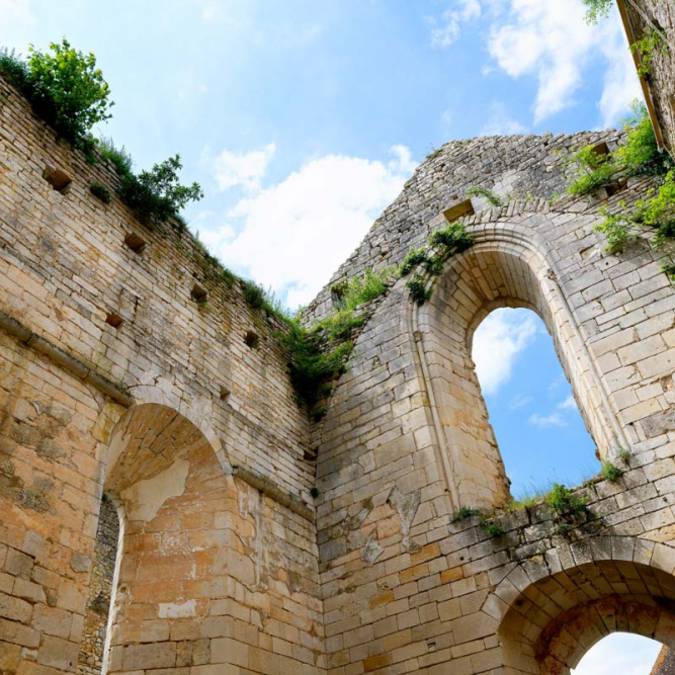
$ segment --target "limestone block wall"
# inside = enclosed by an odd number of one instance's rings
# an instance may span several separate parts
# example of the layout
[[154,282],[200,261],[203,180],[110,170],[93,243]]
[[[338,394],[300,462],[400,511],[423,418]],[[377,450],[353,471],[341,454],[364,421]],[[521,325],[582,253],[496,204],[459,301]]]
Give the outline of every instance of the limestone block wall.
[[[581,199],[518,199],[512,188],[542,177],[540,190],[566,182],[550,138],[496,138],[449,144],[423,164],[339,274],[361,272],[373,250],[381,251],[370,261],[399,262],[409,247],[422,244],[430,231],[444,224],[442,211],[465,198],[475,170],[495,154],[513,161],[487,169],[483,185],[496,188],[506,203],[498,209],[476,203],[467,224],[475,245],[449,260],[433,286],[431,299],[420,308],[412,302],[401,279],[380,303],[359,338],[315,436],[317,445],[318,529],[328,671],[332,673],[567,673],[599,637],[621,627],[674,644],[673,618],[675,423],[672,412],[675,401],[675,292],[646,240],[617,256],[606,255],[602,238],[594,230],[602,206],[624,200],[629,205],[649,189],[650,179],[631,180],[620,192]],[[598,479],[583,488],[589,511],[577,516],[560,516],[546,506],[494,516],[505,534],[490,536],[477,517],[454,521],[460,507],[479,507],[488,513],[508,500],[508,484],[469,354],[473,330],[489,311],[500,306],[526,306],[538,312],[548,327],[600,456],[626,469],[618,483]],[[602,137],[581,135],[555,139],[556,148],[572,147]],[[329,310],[329,290],[324,291],[312,309],[315,315]]]
[[[258,673],[322,672],[322,605],[318,592],[316,540],[311,491],[315,465],[305,459],[310,428],[289,384],[286,357],[273,337],[275,322],[248,308],[238,283],[228,288],[210,281],[198,246],[187,234],[169,228],[145,229],[115,197],[108,206],[88,192],[91,181],[102,182],[114,193],[115,177],[109,166],[91,166],[37,118],[17,92],[0,81],[0,539],[0,673],[78,672],[78,663],[101,660],[101,640],[88,612],[99,593],[97,556],[105,542],[96,540],[103,490],[121,507],[123,534],[109,651],[109,673],[188,667]],[[64,191],[57,190],[42,176],[49,167],[63,172],[72,180]],[[146,246],[138,254],[124,242],[130,232],[143,237]],[[196,282],[208,291],[208,302],[200,304],[190,297]],[[259,336],[257,348],[246,345],[247,331]],[[116,327],[106,322],[113,314],[123,322]]]
[[[447,261],[425,305],[415,305],[401,280],[375,303],[321,421],[311,425],[295,402],[273,321],[246,307],[240,287],[227,288],[208,280],[201,251],[189,236],[169,228],[144,229],[117,199],[105,206],[87,190],[92,179],[114,187],[114,176],[106,166],[91,166],[35,117],[16,91],[0,84],[0,673],[54,675],[106,663],[109,673],[187,675],[237,674],[568,673],[594,641],[611,630],[632,630],[675,647],[674,520],[675,293],[646,239],[611,257],[594,228],[603,205],[631,204],[649,191],[651,178],[631,179],[616,192],[575,200],[555,197],[566,185],[564,156],[582,144],[605,141],[612,149],[621,132],[478,139],[450,143],[429,156],[333,280],[397,262],[444,223],[443,210],[466,200],[469,187],[491,188],[505,202],[500,208],[473,197],[467,224],[475,245]],[[470,356],[472,332],[490,310],[504,305],[530,307],[546,322],[599,456],[624,467],[619,481],[595,480],[580,488],[588,507],[560,514],[543,505],[512,512],[498,510],[509,501],[509,487]],[[110,565],[110,529],[99,515],[104,491],[122,514],[115,566]],[[101,622],[89,613],[106,584],[113,590],[109,629],[101,640]],[[488,532],[476,516],[456,520],[459,507],[480,507],[499,527]],[[330,284],[308,309],[307,321],[331,311]],[[42,177],[46,167],[62,170],[73,182],[61,193]],[[130,232],[146,240],[141,254],[124,243]],[[195,283],[209,292],[205,305],[192,299]],[[257,348],[247,346],[248,331],[261,338]]]
[[[663,36],[657,47],[650,55],[652,62],[640,78],[652,121],[659,140],[671,153],[675,152],[675,83],[673,77],[675,70],[675,9],[671,3],[663,0],[617,0],[618,5],[629,43],[633,44],[648,35],[652,34],[655,29]],[[637,68],[644,65],[639,53],[634,53]]]

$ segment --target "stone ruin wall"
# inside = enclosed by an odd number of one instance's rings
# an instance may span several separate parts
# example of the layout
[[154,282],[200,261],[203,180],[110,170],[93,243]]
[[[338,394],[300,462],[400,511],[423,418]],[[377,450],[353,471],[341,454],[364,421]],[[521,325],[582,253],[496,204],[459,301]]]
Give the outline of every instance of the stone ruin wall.
[[[106,207],[87,192],[92,179],[114,186],[106,167],[91,167],[32,115],[24,100],[3,83],[0,113],[0,319],[0,510],[0,673],[54,675],[84,668],[101,627],[90,613],[110,572],[110,557],[98,564],[95,540],[103,491],[121,505],[124,531],[113,618],[109,672],[177,675],[319,673],[342,675],[410,673],[566,673],[595,641],[612,630],[630,630],[675,645],[673,521],[675,432],[673,370],[675,295],[653,251],[643,243],[618,256],[608,256],[595,229],[600,206],[638,199],[650,186],[650,179],[633,179],[615,195],[548,201],[566,185],[562,159],[569,149],[605,139],[610,148],[621,138],[616,132],[537,137],[488,138],[450,143],[429,156],[333,280],[397,262],[444,222],[442,211],[464,199],[470,186],[490,187],[507,202],[499,209],[474,198],[468,223],[475,245],[447,262],[427,305],[413,306],[401,279],[374,307],[322,421],[311,426],[296,405],[272,324],[246,307],[239,289],[222,290],[205,280],[189,237],[144,229],[116,199]],[[508,500],[508,483],[470,358],[471,333],[488,311],[502,305],[531,307],[541,315],[549,330],[599,454],[618,463],[621,448],[630,452],[625,474],[616,484],[600,479],[583,487],[593,519],[568,522],[542,506],[497,516],[505,535],[490,537],[475,517],[453,522],[460,505],[492,509]],[[62,169],[74,180],[64,195],[41,178],[46,164]],[[123,244],[129,230],[142,234],[148,245],[140,257]],[[309,309],[308,319],[331,311],[329,286]],[[189,297],[195,279],[210,292],[206,307]],[[258,350],[244,344],[247,330],[262,337]],[[125,320],[117,330],[104,322],[111,311]]]
[[[189,236],[144,228],[116,198],[107,206],[88,192],[94,179],[114,190],[114,172],[103,165],[91,166],[38,119],[18,93],[0,81],[0,509],[0,673],[71,673],[92,654],[80,654],[80,642],[97,641],[91,630],[83,639],[90,622],[92,569],[102,491],[117,499],[126,515],[125,533],[109,672],[249,661],[253,671],[313,673],[321,666],[322,631],[313,504],[314,464],[306,459],[310,427],[288,382],[286,357],[272,336],[279,326],[246,306],[238,284],[227,290],[205,279],[198,251]],[[42,176],[47,165],[65,172],[73,180],[62,195]],[[140,255],[124,244],[131,231],[147,241]],[[209,291],[208,303],[199,305],[190,296],[196,281]],[[258,348],[249,348],[244,338],[250,330],[260,336]],[[119,329],[105,323],[111,312],[124,319]]]
[[[652,63],[647,72],[640,78],[643,91],[657,135],[663,146],[669,149],[671,154],[675,153],[675,79],[673,75],[675,71],[675,6],[667,0],[617,0],[625,31],[631,44],[652,32],[654,28],[658,29],[665,38],[663,47],[654,51]],[[633,54],[638,69],[641,61],[639,54]]]
[[[474,200],[475,214],[467,219],[475,246],[447,262],[428,303],[417,309],[400,280],[380,303],[357,341],[347,370],[332,396],[326,418],[313,431],[317,446],[318,528],[328,673],[567,673],[598,638],[614,630],[631,630],[673,645],[673,533],[675,426],[675,293],[655,254],[644,241],[617,257],[605,254],[603,238],[594,230],[603,206],[629,205],[649,189],[651,179],[632,179],[616,193],[580,199],[549,199],[566,187],[564,156],[584,144],[606,141],[611,149],[620,137],[604,133],[548,137],[497,137],[449,143],[426,160],[334,278],[334,283],[375,266],[398,264],[410,248],[423,245],[431,231],[444,225],[443,210],[465,199],[468,188],[477,185],[495,190],[506,203],[501,209]],[[499,306],[528,306],[544,318],[600,457],[621,465],[621,449],[631,453],[624,476],[617,483],[596,479],[582,489],[595,520],[579,526],[557,521],[545,506],[498,517],[504,537],[490,537],[475,518],[452,522],[460,507],[494,508],[508,500],[508,484],[470,357],[471,333],[488,312]],[[330,285],[310,308],[309,318],[331,310]]]

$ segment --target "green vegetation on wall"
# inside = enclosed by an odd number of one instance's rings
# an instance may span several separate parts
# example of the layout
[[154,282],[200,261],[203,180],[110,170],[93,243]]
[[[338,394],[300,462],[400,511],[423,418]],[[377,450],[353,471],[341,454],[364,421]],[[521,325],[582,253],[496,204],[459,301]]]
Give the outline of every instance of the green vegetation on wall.
[[[31,47],[27,62],[7,50],[0,50],[0,74],[26,97],[36,113],[52,126],[59,135],[84,152],[89,163],[110,162],[119,178],[117,194],[134,212],[140,222],[149,225],[168,223],[185,227],[179,213],[188,203],[204,196],[199,184],[181,185],[178,174],[182,167],[179,155],[175,155],[145,171],[134,173],[132,159],[124,148],[118,148],[111,139],[95,138],[90,131],[94,125],[110,118],[110,89],[96,65],[95,55],[78,52],[64,39],[60,44],[52,44],[48,53],[39,52]],[[313,408],[330,389],[334,380],[342,371],[353,346],[352,335],[368,318],[364,306],[385,292],[395,275],[391,269],[378,272],[368,271],[365,275],[350,280],[334,290],[337,310],[307,329],[298,320],[290,318],[273,296],[253,281],[239,279],[245,302],[252,311],[275,317],[284,327],[280,335],[281,342],[288,349],[290,373],[300,399]],[[191,251],[196,263],[201,267],[205,280],[231,287],[236,278],[195,237]],[[111,202],[110,190],[95,180],[89,184],[89,192],[104,203]]]
[[613,0],[583,0],[583,2],[586,7],[586,19],[588,23],[596,23],[599,19],[608,15],[613,4]]
[[[112,162],[119,177],[118,194],[145,224],[174,221],[183,224],[178,213],[188,202],[200,199],[204,195],[198,183],[183,187],[178,181],[178,172],[182,167],[178,154],[137,175],[132,172],[132,160],[124,150],[118,150],[111,141],[96,139],[91,133],[93,126],[110,118],[111,101],[109,87],[96,63],[94,53],[85,54],[74,49],[65,38],[61,43],[51,43],[48,52],[42,52],[30,47],[28,59],[24,61],[12,51],[0,50],[0,73],[27,98],[36,113],[54,128],[56,132],[85,153],[88,160],[93,163],[102,158]],[[101,190],[96,188],[91,192],[104,201]]]
[[[675,238],[675,163],[667,153],[658,149],[653,129],[645,108],[641,106],[627,125],[625,143],[609,154],[598,154],[591,145],[581,148],[573,157],[577,173],[568,188],[569,195],[579,196],[591,193],[618,180],[624,180],[630,176],[651,175],[657,177],[657,186],[651,189],[647,197],[638,201],[632,209],[628,209],[625,203],[621,202],[619,211],[611,212],[607,209],[603,210],[604,220],[597,225],[597,230],[605,235],[607,242],[607,251],[613,254],[620,253],[628,243],[635,240],[646,231],[652,231],[654,247],[667,250]],[[673,262],[664,262],[664,271],[672,276]]]
[[84,54],[72,48],[67,40],[63,39],[61,43],[51,43],[48,52],[41,52],[30,47],[27,61],[23,61],[11,51],[0,49],[0,71],[10,83],[19,89],[29,101],[37,114],[54,127],[57,132],[76,146],[84,149],[91,145],[89,132],[96,123],[109,119],[112,105],[109,86],[103,77],[101,70],[97,68],[94,53]]
[[[428,247],[412,249],[407,253],[398,270],[399,276],[403,277],[420,268],[430,277],[438,276],[442,272],[444,263],[452,256],[469,248],[474,242],[461,221],[455,221],[433,232],[428,239]],[[417,305],[423,305],[431,296],[431,290],[422,274],[417,272],[406,283],[411,298]]]
[[179,213],[190,201],[197,201],[203,197],[203,192],[199,184],[195,182],[188,186],[181,185],[178,176],[178,172],[182,167],[179,155],[175,155],[160,163],[154,165],[150,171],[141,171],[137,176],[130,171],[121,175],[118,193],[122,199],[136,214],[139,220],[146,224],[166,222],[173,218],[182,224]]
[[333,294],[337,308],[327,316],[306,328],[296,319],[287,319],[288,331],[279,335],[289,354],[290,375],[299,398],[318,417],[324,412],[318,405],[331,391],[334,381],[342,373],[353,348],[354,331],[364,324],[368,317],[367,304],[385,293],[396,276],[390,268],[378,271],[368,270],[363,276],[355,277],[334,287]]
[[660,33],[655,28],[647,31],[642,37],[631,44],[631,49],[638,57],[639,64],[637,70],[639,75],[644,78],[651,74],[654,58],[660,53],[664,53],[667,49],[667,44]]

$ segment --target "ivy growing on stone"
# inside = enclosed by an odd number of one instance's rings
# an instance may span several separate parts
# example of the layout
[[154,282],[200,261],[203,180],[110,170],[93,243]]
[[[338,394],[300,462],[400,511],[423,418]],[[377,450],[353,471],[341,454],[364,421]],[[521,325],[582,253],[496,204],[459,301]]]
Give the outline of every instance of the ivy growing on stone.
[[612,182],[618,176],[652,175],[663,176],[673,167],[673,161],[667,153],[659,150],[651,122],[644,106],[640,106],[635,109],[633,117],[626,123],[626,140],[624,144],[611,153],[603,154],[598,152],[595,146],[591,145],[584,146],[572,156],[571,163],[576,166],[575,174],[567,190],[572,196],[579,196],[591,193]]
[[[647,198],[638,200],[633,210],[627,210],[624,202],[620,203],[620,211],[616,213],[610,213],[607,209],[603,209],[604,219],[597,226],[597,230],[606,236],[607,244],[607,251],[612,254],[620,253],[628,243],[635,241],[646,229],[654,232],[653,243],[657,249],[666,248],[675,238],[675,170],[671,170],[665,176],[660,186],[652,190]],[[668,267],[673,264],[672,261],[663,263],[667,272]]]
[[404,259],[399,268],[399,274],[401,277],[406,276],[422,263],[426,263],[428,259],[426,251],[421,248],[416,248],[408,251]]
[[480,515],[480,510],[472,507],[462,506],[454,513],[452,517],[451,522],[455,523],[460,522],[474,516]]
[[602,463],[601,474],[604,479],[612,482],[616,482],[623,475],[624,471],[618,467],[608,460],[604,460]]
[[499,521],[494,518],[482,517],[480,523],[481,528],[491,537],[496,538],[503,536],[505,534],[505,530],[503,526]]
[[631,50],[639,57],[638,74],[644,78],[651,74],[654,59],[657,54],[662,53],[667,50],[667,45],[658,31],[651,29],[642,37],[631,44]]
[[574,154],[573,159],[577,166],[577,175],[568,188],[568,194],[575,196],[584,195],[593,192],[609,183],[619,169],[612,160],[610,155],[605,155],[598,153],[593,145],[586,145]]
[[[602,209],[603,220],[595,228],[606,237],[608,253],[615,254],[621,252],[627,244],[637,239],[646,230],[654,232],[653,242],[656,248],[666,248],[675,237],[675,164],[668,154],[659,150],[653,128],[644,106],[637,109],[633,118],[626,127],[626,142],[612,153],[600,154],[590,145],[580,149],[572,158],[577,166],[577,174],[567,190],[571,195],[578,196],[590,193],[609,184],[620,176],[651,175],[656,176],[660,184],[652,190],[647,198],[639,200],[633,209],[629,210],[624,202],[620,202],[618,212],[612,213],[606,208]],[[663,263],[667,271],[672,262]]]
[[409,291],[411,299],[418,305],[423,305],[431,296],[431,289],[427,288],[424,280],[420,275],[415,275],[414,277],[407,281],[406,285]]
[[502,536],[506,533],[504,527],[494,515],[488,515],[479,509],[471,507],[463,506],[458,509],[453,515],[451,521],[453,523],[458,523],[476,516],[480,519],[478,523],[481,528],[488,536],[497,538]]
[[574,517],[587,512],[587,501],[584,497],[578,496],[570,489],[559,483],[554,483],[552,488],[544,499],[545,503],[555,511],[557,515],[562,516]]

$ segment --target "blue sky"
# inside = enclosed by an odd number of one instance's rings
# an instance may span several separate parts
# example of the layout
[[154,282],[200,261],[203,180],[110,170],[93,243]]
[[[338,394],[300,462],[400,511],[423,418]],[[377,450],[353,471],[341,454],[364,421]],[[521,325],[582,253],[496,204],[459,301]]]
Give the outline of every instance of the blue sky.
[[[434,148],[449,140],[494,133],[568,132],[618,125],[640,91],[616,13],[593,28],[585,25],[581,0],[222,0],[117,0],[113,3],[66,0],[0,0],[3,44],[25,53],[29,42],[41,48],[65,35],[77,49],[94,51],[114,94],[114,118],[98,131],[129,150],[139,170],[178,152],[183,156],[185,181],[199,180],[207,196],[186,212],[190,225],[215,254],[239,274],[255,278],[293,308],[309,301],[365,234],[375,217],[393,200],[416,165]],[[502,453],[517,496],[557,480],[573,484],[597,470],[592,448],[542,322],[524,310],[501,310],[490,315],[476,331],[474,358]],[[654,646],[636,647],[618,635],[600,642],[584,675],[629,671],[604,667],[629,650],[646,673]]]
[[514,498],[521,498],[547,490],[554,481],[573,486],[599,472],[599,464],[595,457],[595,445],[586,431],[572,394],[554,350],[553,341],[540,318],[531,310],[503,308],[493,312],[480,324],[474,336],[473,356],[482,390],[507,473],[512,482],[511,490]]

